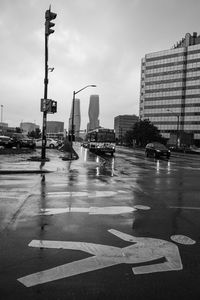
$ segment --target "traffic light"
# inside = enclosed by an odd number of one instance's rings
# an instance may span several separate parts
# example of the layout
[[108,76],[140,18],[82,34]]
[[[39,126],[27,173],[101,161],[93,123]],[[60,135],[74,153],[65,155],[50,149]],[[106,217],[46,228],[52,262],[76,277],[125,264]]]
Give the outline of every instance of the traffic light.
[[52,100],[51,103],[51,113],[56,113],[57,111],[57,101]]
[[50,28],[56,25],[50,21],[54,19],[55,19],[57,15],[56,13],[51,12],[50,8],[49,10],[46,10],[45,15],[46,22],[45,23],[45,33],[46,35],[50,35],[50,34],[54,33],[54,30]]

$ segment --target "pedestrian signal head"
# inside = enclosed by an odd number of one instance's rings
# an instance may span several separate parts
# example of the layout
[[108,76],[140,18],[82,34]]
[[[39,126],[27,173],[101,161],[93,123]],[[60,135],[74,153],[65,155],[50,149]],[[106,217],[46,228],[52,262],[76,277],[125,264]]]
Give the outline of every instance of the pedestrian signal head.
[[53,101],[52,99],[51,106],[51,111],[52,113],[56,113],[57,111],[57,101]]

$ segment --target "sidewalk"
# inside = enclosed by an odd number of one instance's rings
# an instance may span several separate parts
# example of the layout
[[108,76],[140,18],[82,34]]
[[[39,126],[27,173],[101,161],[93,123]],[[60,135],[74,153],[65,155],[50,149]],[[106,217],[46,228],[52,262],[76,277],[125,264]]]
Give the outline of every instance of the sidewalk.
[[[57,150],[51,150],[47,149],[46,152],[46,156],[50,160],[42,164],[40,161],[31,161],[30,158],[33,157],[40,157],[41,155],[41,149],[37,149],[34,152],[25,154],[9,154],[1,155],[0,158],[0,174],[8,174],[31,173],[39,173],[37,174],[44,173],[55,172],[57,171],[66,170],[69,160],[68,162],[61,160],[63,159],[61,158],[65,156],[65,153]],[[76,151],[79,153],[80,151],[80,147],[75,146]],[[80,160],[81,158],[81,153],[80,155]]]

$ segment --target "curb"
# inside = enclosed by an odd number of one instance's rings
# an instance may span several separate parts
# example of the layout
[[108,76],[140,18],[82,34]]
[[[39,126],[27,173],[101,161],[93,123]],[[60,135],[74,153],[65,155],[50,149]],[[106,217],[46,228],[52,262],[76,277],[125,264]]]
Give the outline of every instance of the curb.
[[3,174],[26,174],[28,173],[33,174],[37,174],[50,173],[54,171],[44,170],[0,170],[0,175]]

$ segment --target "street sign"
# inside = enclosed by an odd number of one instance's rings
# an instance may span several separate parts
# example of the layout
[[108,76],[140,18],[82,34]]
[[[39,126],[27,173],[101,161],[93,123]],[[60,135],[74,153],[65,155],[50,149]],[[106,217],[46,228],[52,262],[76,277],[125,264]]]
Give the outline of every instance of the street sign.
[[48,113],[48,114],[57,112],[57,102],[53,100],[49,99],[41,99],[41,112],[45,112]]
[[49,99],[41,99],[41,112],[45,112],[46,110],[47,114],[50,109],[51,107],[51,100]]

